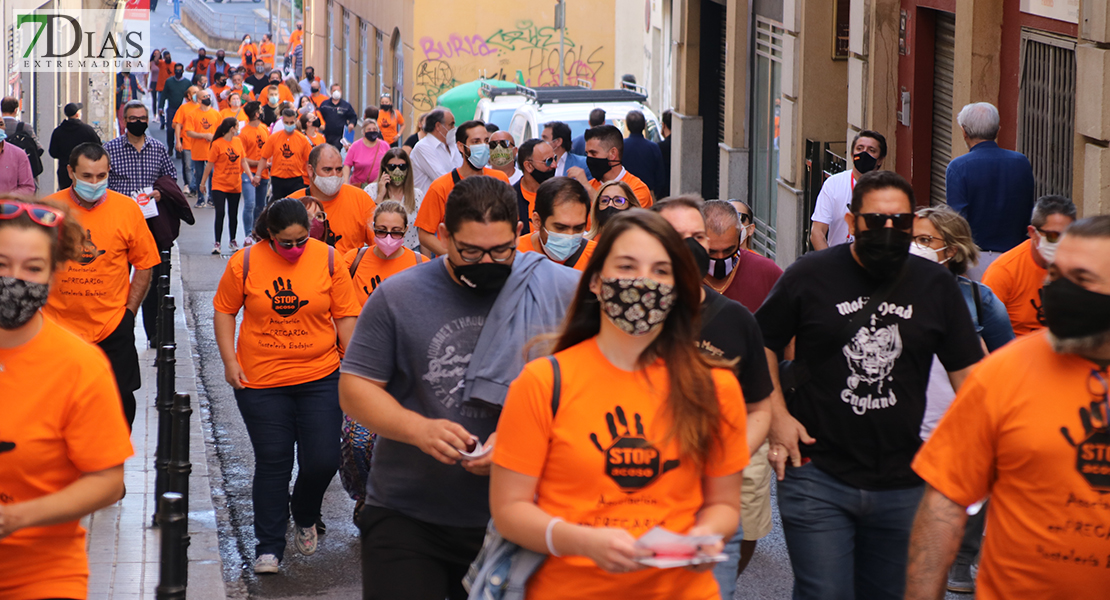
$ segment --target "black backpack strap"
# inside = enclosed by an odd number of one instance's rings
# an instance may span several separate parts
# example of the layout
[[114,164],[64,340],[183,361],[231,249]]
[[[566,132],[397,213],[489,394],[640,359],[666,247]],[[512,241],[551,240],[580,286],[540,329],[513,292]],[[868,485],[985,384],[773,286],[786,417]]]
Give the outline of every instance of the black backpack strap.
[[553,371],[553,386],[551,403],[552,417],[556,415],[559,407],[561,395],[561,369],[558,361],[552,354],[546,357],[551,364]]
[[571,267],[573,268],[581,257],[589,242],[589,240],[582,238],[579,243],[578,249],[569,257],[563,262],[564,266]]
[[249,246],[244,249],[243,270],[242,282],[243,294],[246,298],[246,288],[247,278],[249,270],[249,263],[251,250],[253,246]]
[[358,250],[355,259],[352,261],[352,265],[350,266],[349,273],[352,278],[354,277],[360,263],[369,247],[364,246]]
[[458,172],[458,168],[451,171],[453,182],[456,186],[461,180],[461,177]]
[[972,281],[973,298],[976,312],[976,326],[982,326],[982,303],[980,285],[978,282]]
[[713,298],[713,301],[704,308],[701,315],[701,325],[704,327],[711,323],[715,317],[719,314],[728,303],[728,298],[721,294],[719,294]]

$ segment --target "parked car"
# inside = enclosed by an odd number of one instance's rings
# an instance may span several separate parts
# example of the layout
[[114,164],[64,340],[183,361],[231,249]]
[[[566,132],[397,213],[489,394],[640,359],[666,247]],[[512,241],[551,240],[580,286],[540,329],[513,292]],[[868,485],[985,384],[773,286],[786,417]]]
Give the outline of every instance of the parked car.
[[513,116],[517,108],[526,103],[528,99],[519,87],[511,88],[505,88],[495,87],[489,84],[483,84],[481,88],[482,97],[479,101],[473,118],[487,123],[492,122],[501,130],[508,130]]
[[606,123],[617,126],[627,138],[628,132],[624,121],[628,112],[639,109],[644,115],[646,120],[645,137],[656,142],[661,141],[660,124],[655,114],[643,103],[648,97],[639,90],[621,89],[595,90],[586,88],[565,86],[534,89],[518,86],[525,101],[515,110],[508,128],[518,146],[528,139],[541,137],[544,123],[561,120],[570,127],[573,138],[582,135],[589,126],[589,113],[597,107],[606,111]]

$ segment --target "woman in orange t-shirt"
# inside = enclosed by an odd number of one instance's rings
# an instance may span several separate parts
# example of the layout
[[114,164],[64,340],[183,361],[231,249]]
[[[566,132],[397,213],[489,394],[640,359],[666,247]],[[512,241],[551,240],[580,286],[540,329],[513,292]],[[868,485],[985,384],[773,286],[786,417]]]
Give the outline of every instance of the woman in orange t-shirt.
[[42,313],[54,271],[80,254],[84,230],[62,205],[46,201],[23,202],[0,198],[0,331],[0,561],[0,598],[15,600],[47,598],[86,598],[88,579],[85,532],[78,520],[121,499],[123,492],[124,462],[132,453],[129,431],[109,363],[103,352],[68,331]]
[[[529,600],[628,597],[665,600],[714,600],[720,596],[709,562],[685,568],[651,568],[639,561],[663,555],[637,545],[637,539],[657,527],[692,536],[715,536],[687,553],[671,552],[667,557],[696,561],[719,555],[738,525],[742,468],[748,463],[745,410],[738,382],[726,365],[711,362],[697,350],[696,324],[702,287],[693,258],[676,232],[660,215],[636,208],[613,218],[584,272],[552,359],[531,361],[510,388],[498,426],[491,477],[490,506],[495,525],[506,539],[549,556],[527,584]],[[555,365],[561,372],[561,384],[556,391]]]
[[[375,246],[351,250],[345,254],[344,261],[351,276],[359,302],[364,305],[377,286],[390,277],[408,268],[424,262],[423,256],[405,247],[404,242],[408,226],[408,216],[403,205],[395,201],[387,201],[377,205],[374,214],[372,226],[375,237]],[[356,525],[363,502],[374,442],[374,435],[349,417],[344,414],[343,437],[341,442],[342,458],[340,469],[341,481],[349,496],[355,501],[354,518]]]
[[[208,153],[208,159],[201,181],[201,187],[211,176],[211,195],[216,212],[214,224],[215,242],[212,254],[219,256],[225,211],[228,210],[229,236],[229,246],[232,252],[237,251],[238,212],[243,183],[243,174],[250,172],[243,143],[237,136],[238,130],[238,121],[233,117],[226,117],[216,129]],[[251,183],[256,184],[261,180],[256,176],[252,176]]]
[[[292,509],[295,548],[304,555],[315,554],[324,494],[340,463],[339,433],[342,421],[338,392],[339,346],[347,346],[360,309],[349,276],[328,245],[309,237],[309,216],[300,200],[284,198],[267,205],[254,227],[259,242],[231,256],[214,299],[214,331],[228,382],[232,387],[255,453],[253,492],[254,532],[257,539],[255,573],[276,573],[285,548],[285,534]],[[288,492],[295,451],[299,470],[292,497]],[[244,311],[236,348],[235,323],[240,308]]]
[[240,93],[236,92],[231,92],[228,97],[228,107],[220,110],[220,116],[225,119],[229,117],[237,119],[237,132],[250,121],[249,120],[242,108],[242,97]]

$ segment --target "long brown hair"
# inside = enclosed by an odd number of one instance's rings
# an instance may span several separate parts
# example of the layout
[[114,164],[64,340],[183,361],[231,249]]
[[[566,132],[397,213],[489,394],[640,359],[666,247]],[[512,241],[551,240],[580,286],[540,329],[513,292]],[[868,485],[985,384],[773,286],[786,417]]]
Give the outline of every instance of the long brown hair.
[[[415,190],[413,181],[414,177],[412,162],[407,152],[400,148],[390,148],[383,156],[380,162],[380,173],[386,173],[389,161],[395,158],[403,159],[408,166],[406,177],[402,187],[404,191],[404,200],[403,205],[408,214],[416,211]],[[376,201],[381,202],[387,199],[386,195],[386,190],[378,190],[379,197]]]
[[638,362],[642,368],[661,358],[666,365],[670,387],[664,408],[672,419],[672,425],[666,439],[676,439],[682,455],[689,457],[700,467],[706,463],[712,450],[720,447],[720,407],[710,369],[721,365],[710,360],[696,348],[700,326],[701,282],[700,273],[691,253],[677,233],[662,216],[643,209],[631,208],[611,218],[605,228],[606,234],[599,242],[582,275],[580,283],[555,346],[555,352],[568,348],[598,335],[601,326],[602,312],[597,297],[590,289],[590,284],[600,273],[616,239],[629,230],[639,229],[657,239],[667,251],[672,263],[677,299],[658,336],[642,353]]
[[586,238],[597,241],[600,233],[600,226],[598,217],[598,213],[600,209],[599,202],[602,192],[608,188],[614,186],[620,187],[630,204],[630,208],[640,208],[641,204],[629,185],[623,181],[619,180],[611,180],[602,184],[594,195],[589,214],[591,229]]

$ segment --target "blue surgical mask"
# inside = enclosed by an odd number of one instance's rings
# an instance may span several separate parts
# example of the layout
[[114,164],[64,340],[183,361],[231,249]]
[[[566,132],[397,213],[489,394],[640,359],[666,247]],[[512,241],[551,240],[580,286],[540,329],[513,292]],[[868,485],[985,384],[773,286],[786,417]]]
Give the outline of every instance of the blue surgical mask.
[[6,131],[2,128],[0,128],[0,142],[2,142],[7,139]]
[[93,184],[80,180],[74,180],[73,186],[76,194],[82,199],[89,203],[97,202],[105,196],[108,186],[107,178],[99,183]]
[[547,240],[543,245],[544,251],[553,261],[562,262],[571,256],[578,248],[584,235],[583,233],[571,234],[554,233],[546,230],[547,234]]
[[283,125],[284,131],[288,134],[292,134],[295,130],[295,124],[293,125]]
[[468,146],[470,154],[468,160],[475,169],[483,169],[488,163],[490,154],[490,150],[488,144],[476,145]]

